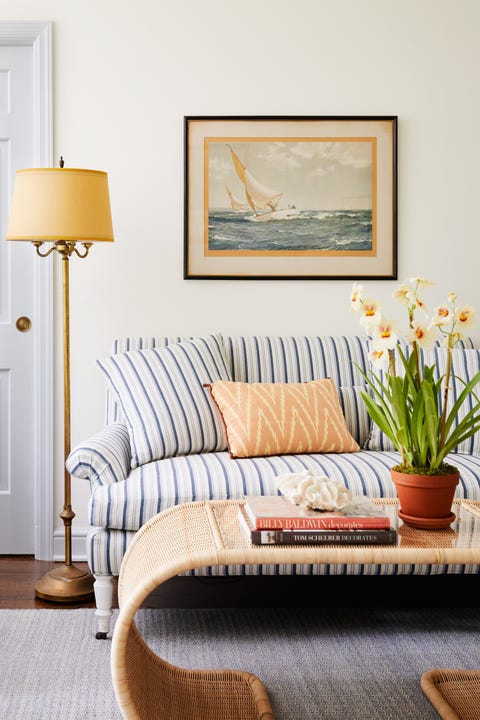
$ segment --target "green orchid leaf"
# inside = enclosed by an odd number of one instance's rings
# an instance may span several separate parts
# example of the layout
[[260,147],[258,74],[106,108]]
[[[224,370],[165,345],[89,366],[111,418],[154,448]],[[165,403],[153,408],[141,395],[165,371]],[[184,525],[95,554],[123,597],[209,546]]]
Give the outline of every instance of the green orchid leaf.
[[435,463],[437,452],[438,454],[439,426],[439,421],[437,409],[437,402],[436,395],[434,391],[434,383],[424,380],[422,384],[422,391],[425,407],[425,411],[426,431],[428,439],[430,457],[432,462]]
[[[462,406],[475,387],[480,381],[480,372],[478,372],[465,386],[450,410],[446,417],[446,433],[448,434]],[[477,403],[475,407],[480,410],[480,403]]]
[[361,395],[369,414],[372,419],[385,434],[393,440],[392,435],[392,427],[393,419],[389,413],[387,414],[383,408],[375,402],[375,400],[366,392],[362,391]]
[[413,409],[411,421],[412,443],[415,449],[419,464],[423,466],[426,465],[427,461],[429,447],[428,442],[428,436],[425,411],[424,397],[422,393],[418,393]]

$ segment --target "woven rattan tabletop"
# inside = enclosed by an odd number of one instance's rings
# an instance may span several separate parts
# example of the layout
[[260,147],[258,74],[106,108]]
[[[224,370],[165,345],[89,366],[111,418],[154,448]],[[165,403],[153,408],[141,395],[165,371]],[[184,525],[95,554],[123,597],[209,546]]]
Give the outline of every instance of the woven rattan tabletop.
[[[398,501],[394,499],[374,501],[383,504],[398,535],[397,543],[392,545],[338,546],[253,546],[240,526],[238,515],[240,500],[190,502],[172,507],[151,518],[137,533],[127,549],[121,567],[118,590],[120,612],[115,625],[112,643],[112,674],[116,696],[125,718],[167,718],[171,720],[236,718],[269,720],[273,716],[266,691],[259,678],[240,671],[188,671],[165,663],[146,646],[138,632],[134,620],[135,614],[149,594],[159,585],[182,572],[206,566],[245,564],[298,563],[313,564],[335,563],[362,564],[405,563],[446,564],[480,564],[480,503],[456,501],[452,508],[456,518],[449,528],[438,530],[420,530],[406,526],[398,517]],[[232,708],[240,686],[246,693],[245,703],[240,703],[238,714]],[[199,714],[201,692],[205,693],[205,714]],[[179,694],[187,699],[178,706],[174,701]],[[225,673],[234,673],[234,677],[226,677]]]
[[238,520],[239,500],[190,502],[172,507],[153,517],[140,529],[127,549],[121,568],[119,583],[119,601],[121,607],[134,596],[143,595],[142,600],[158,585],[181,572],[208,565],[290,563],[358,563],[365,564],[394,563],[457,564],[480,563],[480,503],[468,501],[456,501],[452,507],[457,519],[448,528],[441,530],[420,530],[405,525],[398,517],[398,499],[374,500],[384,506],[392,524],[398,531],[397,544],[360,546],[254,546],[246,538]]

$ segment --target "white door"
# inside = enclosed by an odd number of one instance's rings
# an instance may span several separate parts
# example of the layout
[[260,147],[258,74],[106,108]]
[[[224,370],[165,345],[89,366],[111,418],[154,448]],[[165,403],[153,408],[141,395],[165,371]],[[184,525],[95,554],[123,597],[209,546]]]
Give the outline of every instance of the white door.
[[5,237],[16,169],[44,164],[45,147],[39,152],[39,136],[45,133],[43,113],[38,98],[41,58],[39,37],[51,36],[48,24],[0,24],[0,554],[33,554],[45,560],[51,554],[52,514],[45,504],[45,491],[51,507],[53,494],[53,474],[46,481],[45,472],[50,463],[52,436],[51,409],[46,413],[45,385],[51,385],[45,369],[51,341],[44,333],[51,332],[50,267],[38,267],[44,261],[36,255],[33,244],[20,242],[6,242]]

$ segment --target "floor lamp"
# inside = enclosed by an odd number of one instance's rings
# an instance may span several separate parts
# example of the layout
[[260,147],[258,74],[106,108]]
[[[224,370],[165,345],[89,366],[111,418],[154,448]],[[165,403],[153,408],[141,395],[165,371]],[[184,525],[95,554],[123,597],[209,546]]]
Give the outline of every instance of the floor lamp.
[[[63,311],[63,369],[64,391],[64,461],[69,454],[71,447],[70,416],[70,329],[69,306],[69,259],[73,254],[85,259],[93,242],[114,241],[113,235],[107,174],[101,171],[65,168],[61,157],[59,168],[31,168],[17,171],[6,239],[14,241],[31,241],[35,247],[38,255],[45,258],[55,251],[61,256],[62,264]],[[72,521],[75,516],[71,504],[71,477],[64,465],[64,504],[60,516],[64,524],[65,540],[65,555],[64,564],[51,570],[35,585],[35,593],[38,597],[55,602],[79,602],[91,599],[93,592],[93,575],[72,565],[72,540],[71,531]],[[43,243],[53,243],[52,247],[42,252]],[[83,250],[77,249],[77,242],[83,246]]]

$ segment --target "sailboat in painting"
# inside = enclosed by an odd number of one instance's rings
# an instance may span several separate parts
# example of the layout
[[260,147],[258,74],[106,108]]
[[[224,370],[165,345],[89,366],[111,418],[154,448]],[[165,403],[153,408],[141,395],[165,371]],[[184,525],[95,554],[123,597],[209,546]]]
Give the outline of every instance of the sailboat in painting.
[[297,217],[299,212],[293,205],[286,208],[278,208],[283,192],[270,188],[264,185],[257,180],[240,160],[229,144],[228,147],[230,151],[233,164],[237,175],[244,187],[246,200],[249,208],[253,211],[254,215],[249,215],[247,219],[257,222],[262,222],[274,220],[288,220]]
[[229,197],[231,205],[233,211],[236,212],[249,211],[249,206],[247,202],[243,202],[234,195],[227,185],[225,185],[225,188]]

